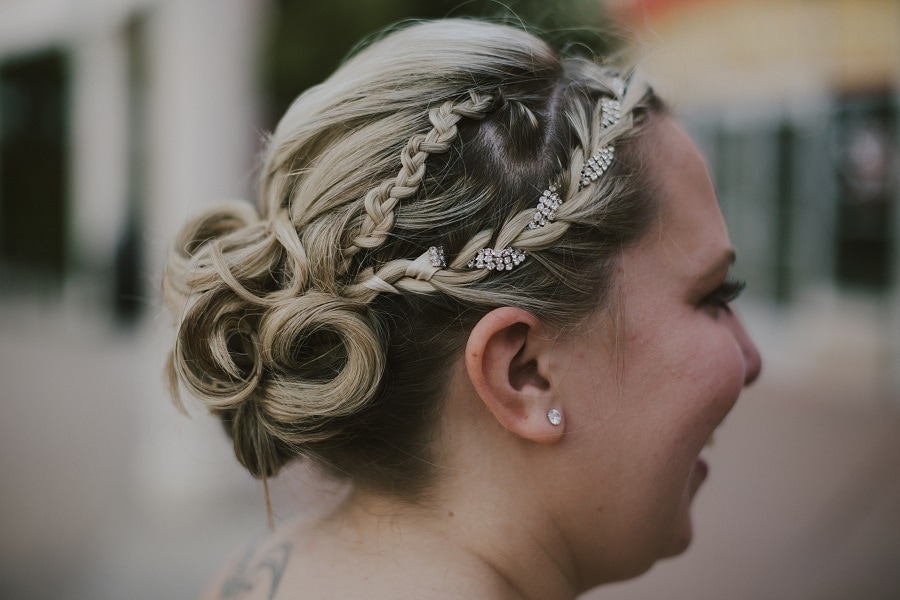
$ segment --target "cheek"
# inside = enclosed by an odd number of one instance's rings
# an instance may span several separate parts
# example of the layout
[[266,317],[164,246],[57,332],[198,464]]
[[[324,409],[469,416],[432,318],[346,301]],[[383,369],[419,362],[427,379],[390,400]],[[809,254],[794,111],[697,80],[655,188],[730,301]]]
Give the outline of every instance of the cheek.
[[735,338],[727,327],[719,326],[708,337],[702,351],[697,357],[697,376],[708,383],[711,392],[725,397],[724,401],[730,404],[734,403],[744,386],[745,370],[745,361],[743,352],[739,342]]
[[727,328],[703,315],[694,320],[687,320],[683,327],[658,330],[653,336],[635,337],[629,341],[631,351],[625,362],[627,376],[626,389],[632,390],[631,401],[639,406],[648,430],[647,443],[658,451],[678,459],[681,471],[690,463],[734,405],[743,387],[744,363],[740,347]]
[[742,389],[743,371],[743,365],[739,351],[733,342],[724,339],[725,343],[710,346],[708,351],[694,355],[689,364],[685,364],[682,371],[685,375],[684,387],[688,394],[722,407],[726,412],[734,402]]
[[739,353],[731,343],[717,347],[716,351],[693,356],[689,364],[685,364],[680,377],[674,382],[666,403],[666,414],[660,427],[658,448],[667,453],[671,460],[667,467],[672,469],[682,481],[688,477],[697,458],[716,430],[734,406],[743,386],[743,366]]
[[682,366],[683,378],[681,382],[683,400],[687,406],[693,405],[693,411],[705,416],[698,421],[711,421],[716,425],[724,418],[734,405],[743,387],[744,368],[740,350],[732,339],[720,335],[717,343],[708,345],[703,350],[692,355]]

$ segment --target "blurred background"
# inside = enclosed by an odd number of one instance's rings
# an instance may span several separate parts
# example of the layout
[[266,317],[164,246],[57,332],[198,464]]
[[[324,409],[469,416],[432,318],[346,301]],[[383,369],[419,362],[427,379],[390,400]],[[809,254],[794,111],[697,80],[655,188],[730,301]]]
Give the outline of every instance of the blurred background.
[[[164,252],[180,223],[207,203],[234,197],[250,198],[264,136],[297,93],[326,77],[359,40],[386,25],[411,17],[515,14],[564,40],[626,55],[650,76],[706,152],[739,256],[737,272],[750,283],[740,308],[764,355],[764,376],[729,416],[709,453],[712,475],[696,503],[696,541],[684,557],[662,563],[641,578],[592,593],[589,598],[895,600],[900,597],[900,188],[898,177],[900,89],[900,3],[895,0],[642,0],[488,1],[344,0],[0,0],[0,597],[14,599],[122,599],[195,598],[222,562],[267,525],[260,485],[239,469],[218,426],[201,413],[187,420],[172,408],[160,375],[171,330],[157,293]],[[273,485],[278,518],[326,508],[342,490],[297,466]]]

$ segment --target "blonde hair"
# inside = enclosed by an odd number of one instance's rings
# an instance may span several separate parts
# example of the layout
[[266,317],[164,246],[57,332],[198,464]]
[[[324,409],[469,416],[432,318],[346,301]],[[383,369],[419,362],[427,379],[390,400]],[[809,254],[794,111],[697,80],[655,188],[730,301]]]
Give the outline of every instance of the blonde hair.
[[[644,230],[655,206],[641,157],[641,115],[663,109],[649,90],[633,84],[623,96],[620,74],[585,58],[562,58],[538,37],[513,27],[464,19],[418,23],[389,33],[352,57],[329,79],[296,98],[269,141],[259,192],[259,212],[245,202],[216,206],[186,224],[170,252],[163,283],[165,299],[178,319],[177,336],[169,367],[174,395],[182,386],[222,419],[240,461],[256,477],[267,478],[296,456],[308,456],[364,484],[404,493],[422,489],[429,477],[431,428],[439,411],[449,365],[457,358],[472,324],[494,307],[509,305],[525,308],[552,325],[571,326],[608,297],[617,253]],[[528,253],[525,264],[503,273],[465,268],[479,248],[516,247]],[[611,141],[616,143],[616,162],[594,185],[581,189],[577,183],[586,157]],[[539,230],[527,228],[541,191],[553,182],[564,199],[555,220]],[[600,98],[620,98],[623,118],[612,128],[600,127]],[[427,248],[442,245],[450,265],[441,269],[427,261]]]

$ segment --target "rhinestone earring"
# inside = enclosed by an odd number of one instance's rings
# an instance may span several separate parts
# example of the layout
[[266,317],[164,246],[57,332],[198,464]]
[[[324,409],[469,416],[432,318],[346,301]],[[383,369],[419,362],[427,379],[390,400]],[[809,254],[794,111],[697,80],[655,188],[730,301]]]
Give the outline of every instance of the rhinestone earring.
[[562,420],[562,416],[559,410],[555,408],[548,410],[547,417],[550,423],[554,426],[560,425]]

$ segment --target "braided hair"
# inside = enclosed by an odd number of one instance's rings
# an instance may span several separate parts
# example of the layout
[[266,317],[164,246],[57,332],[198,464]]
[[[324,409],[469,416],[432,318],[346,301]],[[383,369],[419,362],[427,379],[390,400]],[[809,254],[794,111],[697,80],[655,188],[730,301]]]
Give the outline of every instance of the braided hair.
[[[163,281],[164,296],[178,322],[168,373],[174,395],[183,388],[221,418],[239,460],[255,477],[268,478],[296,457],[310,457],[336,473],[395,494],[415,494],[427,488],[435,462],[431,443],[448,376],[474,323],[493,308],[508,305],[524,308],[553,326],[572,327],[611,298],[616,261],[621,249],[645,231],[655,212],[653,188],[642,159],[647,116],[664,109],[650,90],[634,84],[625,89],[619,73],[588,58],[563,57],[534,35],[513,27],[466,20],[445,20],[412,25],[389,33],[348,60],[332,77],[297,97],[270,138],[260,184],[259,209],[242,202],[214,206],[185,225],[172,247]],[[529,258],[520,268],[501,272],[466,267],[478,251],[488,246],[520,248]],[[615,141],[616,157],[608,172],[590,187],[578,185],[587,156]],[[540,228],[528,228],[540,193],[552,183],[562,199],[553,221]],[[612,98],[621,103],[622,117],[612,126],[602,123],[601,105]],[[428,260],[428,248],[439,244],[447,255],[447,265]]]

